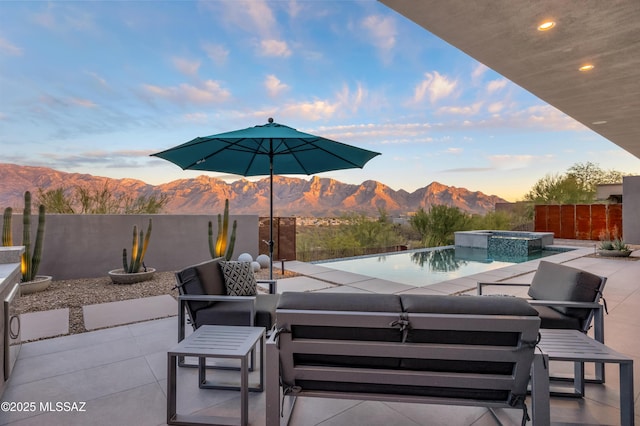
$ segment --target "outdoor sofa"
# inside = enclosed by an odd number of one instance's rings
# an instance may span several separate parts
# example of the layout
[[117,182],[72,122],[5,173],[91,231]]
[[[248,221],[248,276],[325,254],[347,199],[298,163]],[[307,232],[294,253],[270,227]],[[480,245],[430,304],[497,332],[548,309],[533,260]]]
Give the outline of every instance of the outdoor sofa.
[[[277,318],[276,329],[266,343],[266,425],[274,426],[287,423],[297,397],[322,397],[435,404],[484,406],[491,408],[523,408],[523,424],[528,416],[525,401],[533,362],[538,372],[544,368],[542,355],[535,352],[540,321],[536,310],[522,299],[514,297],[408,295],[286,292],[281,295],[276,313]],[[533,424],[546,425],[549,421],[548,375],[541,374],[531,380]]]

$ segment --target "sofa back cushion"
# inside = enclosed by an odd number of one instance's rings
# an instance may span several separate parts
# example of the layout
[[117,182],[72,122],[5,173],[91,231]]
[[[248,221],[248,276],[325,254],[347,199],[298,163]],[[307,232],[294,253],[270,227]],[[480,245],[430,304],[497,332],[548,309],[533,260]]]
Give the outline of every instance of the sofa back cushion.
[[[532,298],[539,300],[570,301],[581,302],[593,302],[598,300],[600,287],[603,279],[597,275],[575,268],[545,261],[541,261],[532,281],[528,294]],[[562,314],[581,319],[586,319],[591,311],[590,309],[582,309],[558,307],[552,307]]]

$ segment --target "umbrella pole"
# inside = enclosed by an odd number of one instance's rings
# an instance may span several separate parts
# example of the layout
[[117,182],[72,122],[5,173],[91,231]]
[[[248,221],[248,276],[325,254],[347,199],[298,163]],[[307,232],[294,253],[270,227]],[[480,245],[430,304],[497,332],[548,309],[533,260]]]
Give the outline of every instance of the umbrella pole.
[[273,231],[273,154],[272,139],[270,142],[270,207],[270,224],[269,222],[270,229],[270,233],[268,245],[269,245],[269,260],[270,258],[269,267],[269,279],[272,280],[273,278],[273,254],[274,250]]

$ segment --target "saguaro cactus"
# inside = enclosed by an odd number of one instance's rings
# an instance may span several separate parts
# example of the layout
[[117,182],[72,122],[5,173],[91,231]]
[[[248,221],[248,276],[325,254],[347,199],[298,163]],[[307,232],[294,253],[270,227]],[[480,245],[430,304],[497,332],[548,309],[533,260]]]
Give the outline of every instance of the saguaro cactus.
[[127,273],[136,273],[140,271],[140,267],[143,266],[146,273],[146,268],[143,263],[145,254],[148,247],[150,237],[152,230],[152,221],[150,218],[149,220],[146,236],[142,230],[138,233],[137,226],[134,225],[133,230],[133,236],[131,256],[130,262],[128,262],[127,250],[124,247],[122,256],[123,266],[123,270]]
[[12,233],[12,207],[7,207],[4,211],[3,217],[2,240],[2,246],[13,246]]
[[27,191],[24,198],[25,204],[23,215],[23,239],[22,244],[25,248],[22,258],[21,266],[22,272],[22,281],[25,282],[31,281],[36,277],[39,266],[41,260],[44,234],[45,224],[45,208],[43,204],[39,206],[38,224],[35,244],[33,248],[33,252],[31,252],[31,240],[30,236],[31,216],[31,193]]
[[229,201],[227,198],[225,201],[224,216],[218,214],[218,231],[216,240],[214,245],[212,221],[208,221],[208,226],[209,248],[212,258],[223,257],[227,260],[231,260],[233,253],[236,237],[237,220],[233,221],[232,229],[230,237],[228,237],[229,211]]

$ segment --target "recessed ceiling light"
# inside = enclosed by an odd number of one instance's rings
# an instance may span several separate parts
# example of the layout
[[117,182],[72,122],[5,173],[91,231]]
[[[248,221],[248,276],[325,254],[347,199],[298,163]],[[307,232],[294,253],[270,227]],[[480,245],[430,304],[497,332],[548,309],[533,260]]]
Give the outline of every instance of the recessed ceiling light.
[[579,68],[579,71],[585,72],[586,71],[590,71],[594,69],[594,65],[592,64],[585,64]]
[[598,125],[605,124],[608,122],[605,120],[601,120],[599,121],[595,121],[591,123],[594,125]]
[[546,21],[542,23],[536,28],[540,31],[547,31],[553,28],[554,28],[556,23],[553,21]]

